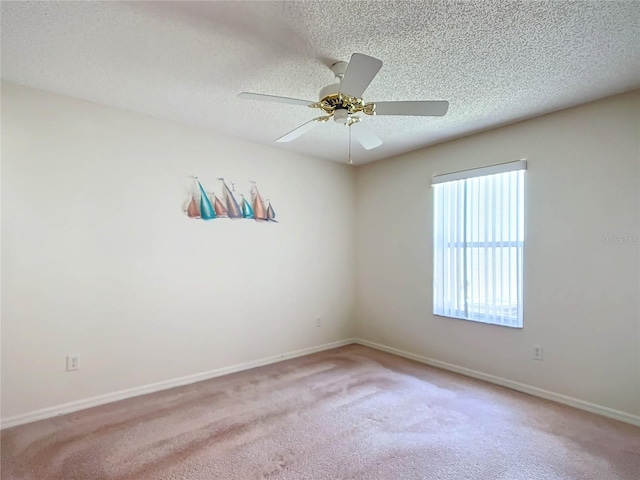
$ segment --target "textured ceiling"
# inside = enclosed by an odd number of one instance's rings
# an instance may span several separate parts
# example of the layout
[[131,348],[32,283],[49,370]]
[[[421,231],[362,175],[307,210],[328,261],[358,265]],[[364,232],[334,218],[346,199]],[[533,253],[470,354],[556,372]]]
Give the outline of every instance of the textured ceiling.
[[237,92],[246,91],[316,100],[320,89],[334,80],[328,66],[357,52],[380,58],[384,65],[363,96],[366,101],[401,100],[450,100],[450,109],[446,117],[367,117],[363,120],[385,143],[368,152],[354,142],[352,155],[356,164],[381,159],[458,136],[542,114],[640,86],[640,5],[633,1],[582,1],[514,2],[485,0],[460,2],[446,1],[158,2],[2,2],[2,77],[9,81],[218,131],[335,161],[346,161],[348,148],[348,128],[330,121],[288,144],[273,143],[276,138],[322,112],[299,106],[236,99]]

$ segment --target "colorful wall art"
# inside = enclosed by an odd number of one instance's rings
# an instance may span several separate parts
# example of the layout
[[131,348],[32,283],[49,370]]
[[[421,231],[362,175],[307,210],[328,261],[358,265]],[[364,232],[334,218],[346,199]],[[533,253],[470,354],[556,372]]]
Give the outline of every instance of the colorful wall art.
[[213,192],[207,192],[202,185],[197,177],[194,177],[194,184],[189,198],[186,203],[185,212],[189,218],[208,220],[224,218],[237,219],[251,219],[259,221],[277,222],[274,210],[268,198],[264,201],[254,181],[252,181],[248,200],[243,194],[238,194],[238,199],[234,194],[236,185],[231,181],[232,188],[230,190],[223,177],[218,179],[222,184],[222,193],[220,197]]

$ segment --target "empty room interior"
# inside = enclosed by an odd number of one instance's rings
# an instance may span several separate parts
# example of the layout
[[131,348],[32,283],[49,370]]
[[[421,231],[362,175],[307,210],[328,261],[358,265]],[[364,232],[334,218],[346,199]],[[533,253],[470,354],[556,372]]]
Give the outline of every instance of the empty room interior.
[[0,478],[8,480],[312,480],[543,480],[638,480],[640,466],[640,7],[633,1],[310,1],[296,2],[38,2],[1,2],[1,384]]

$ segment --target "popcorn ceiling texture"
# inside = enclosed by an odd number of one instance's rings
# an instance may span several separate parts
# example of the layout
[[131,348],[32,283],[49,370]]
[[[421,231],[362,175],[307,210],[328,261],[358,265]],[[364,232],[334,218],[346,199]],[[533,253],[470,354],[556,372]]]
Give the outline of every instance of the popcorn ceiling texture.
[[[369,152],[354,144],[355,163],[378,160],[458,136],[546,113],[638,87],[640,83],[640,7],[633,1],[587,1],[510,2],[485,0],[464,2],[355,1],[253,2],[2,2],[2,78],[9,81],[271,144],[276,138],[320,113],[304,107],[236,99],[237,92],[246,91],[315,100],[320,89],[334,80],[327,66],[358,51],[381,59],[385,65],[363,96],[366,101],[401,100],[450,100],[450,112],[443,118],[367,117],[363,121],[384,140],[384,145]],[[348,135],[346,127],[329,122],[282,148],[337,161],[346,160]]]

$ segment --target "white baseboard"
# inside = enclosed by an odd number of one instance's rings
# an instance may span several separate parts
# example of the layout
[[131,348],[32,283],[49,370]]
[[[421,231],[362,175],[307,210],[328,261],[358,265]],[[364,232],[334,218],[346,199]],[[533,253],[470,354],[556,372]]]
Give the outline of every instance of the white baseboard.
[[178,378],[114,392],[46,408],[2,419],[0,423],[0,430],[85,409],[121,400],[193,383],[298,357],[336,348],[354,343],[390,353],[422,363],[532,395],[634,425],[640,426],[640,416],[631,414],[532,386],[430,358],[362,339],[357,338],[343,340],[273,356],[266,358]]
[[464,375],[518,391],[566,405],[637,426],[640,426],[640,416],[624,412],[578,399],[500,377],[422,356],[398,349],[362,339],[356,338],[354,343],[390,353],[432,366]]
[[216,377],[250,369],[322,351],[336,348],[354,343],[354,338],[342,340],[257,360],[173,379],[105,394],[63,404],[45,408],[2,419],[0,423],[0,429],[4,429],[85,409],[125,399],[155,392],[198,382]]

